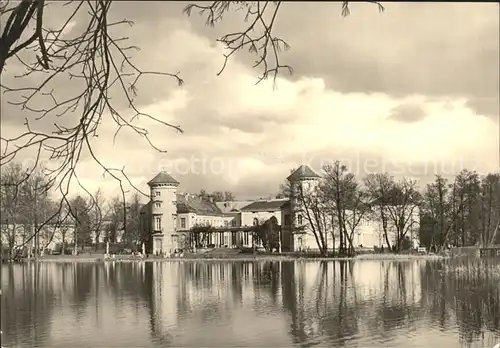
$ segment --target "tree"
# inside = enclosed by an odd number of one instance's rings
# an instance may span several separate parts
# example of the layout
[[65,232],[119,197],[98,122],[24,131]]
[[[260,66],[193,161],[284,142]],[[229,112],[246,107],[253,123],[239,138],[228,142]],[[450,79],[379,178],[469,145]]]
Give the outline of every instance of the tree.
[[415,230],[415,225],[419,223],[419,218],[416,218],[421,201],[421,197],[417,186],[416,181],[407,178],[403,178],[396,182],[391,191],[390,200],[389,204],[387,205],[389,216],[396,233],[396,251],[400,251],[402,247],[402,244],[409,232]]
[[235,198],[232,192],[228,191],[215,191],[211,193],[209,193],[205,190],[201,190],[199,194],[197,195],[202,199],[207,200],[212,199],[214,203],[215,202],[222,202],[233,201],[236,199]]
[[77,245],[79,247],[83,250],[85,246],[92,243],[91,226],[90,212],[91,208],[86,201],[82,196],[78,195],[71,202],[70,209],[70,213],[74,220],[75,224],[75,228],[74,232],[75,234],[74,241],[76,241],[75,250]]
[[482,178],[474,172],[462,170],[455,178],[452,184],[448,184],[446,179],[438,175],[434,183],[427,185],[423,198],[420,234],[421,241],[430,249],[441,250],[451,243],[456,246],[468,246],[478,244],[490,244],[495,242],[494,234],[500,220],[499,216],[500,188],[500,174],[488,174]]
[[[275,196],[276,199],[290,198],[291,192],[291,186],[289,181],[287,180],[285,180],[285,182],[279,185],[278,193]],[[293,168],[289,171],[292,173],[294,172],[296,168]]]
[[454,201],[454,185],[449,185],[447,180],[440,175],[436,175],[435,183],[428,184],[423,196],[421,218],[421,225],[419,233],[420,240],[429,250],[436,249],[441,249],[448,244],[448,236],[450,232],[455,226],[457,217],[461,210],[461,207],[456,205]]
[[392,244],[389,239],[388,230],[389,216],[388,207],[390,199],[390,193],[394,186],[394,179],[387,173],[373,173],[364,178],[364,184],[367,190],[368,195],[374,208],[374,211],[372,215],[382,226],[382,230],[383,236],[389,250],[392,248]]
[[102,192],[99,188],[92,197],[88,203],[90,206],[89,216],[90,222],[90,229],[93,234],[94,238],[95,250],[98,249],[101,233],[103,229],[104,220],[106,216],[106,212],[104,210],[105,200],[103,196]]
[[48,190],[49,184],[43,174],[38,171],[26,172],[18,163],[12,162],[3,168],[1,177],[2,199],[2,234],[7,240],[10,249],[14,248],[15,240],[22,235],[23,241],[22,245],[26,245],[35,239],[36,250],[39,251],[40,247],[39,233],[42,232],[47,238],[46,228],[47,224],[53,221],[55,216],[54,212],[53,205],[48,195]]
[[106,231],[106,241],[116,243],[117,237],[118,232],[123,225],[123,222],[126,215],[123,202],[119,196],[114,196],[116,197],[112,198],[108,205],[108,211],[107,215],[109,219],[105,227]]
[[46,227],[46,232],[44,240],[45,240],[45,244],[42,249],[43,250],[47,249],[52,241],[53,241],[55,236],[57,235],[61,238],[63,246],[62,247],[62,253],[64,253],[64,248],[65,240],[68,229],[68,222],[70,214],[69,209],[65,208],[60,210],[57,209],[57,205],[55,202],[51,202],[50,206],[50,210],[58,213],[56,217],[54,217]]
[[[387,173],[369,174],[365,179],[365,184],[373,209],[373,217],[381,223],[383,236],[387,245],[390,250],[400,251],[404,240],[410,231],[415,231],[420,219],[418,212],[422,197],[420,195],[416,181],[406,178],[397,181]],[[392,232],[390,238],[388,232]]]
[[266,251],[271,252],[274,248],[277,252],[279,249],[279,242],[280,244],[279,236],[281,227],[278,223],[277,219],[274,216],[259,224],[253,228],[253,232],[257,237],[257,238],[262,244]]
[[1,227],[2,239],[6,239],[10,256],[12,257],[12,253],[15,246],[19,228],[20,227],[22,198],[20,194],[19,185],[23,179],[23,174],[22,167],[16,163],[10,163],[9,165],[4,167],[0,173],[1,183],[1,192],[0,196],[1,202]]
[[421,243],[426,246],[429,250],[435,245],[441,246],[445,243],[446,237],[453,225],[453,219],[451,207],[450,191],[446,179],[439,175],[437,175],[434,183],[428,184],[423,196],[422,213],[420,236]]
[[455,178],[453,194],[453,204],[461,209],[456,218],[454,233],[454,244],[464,246],[469,245],[473,245],[480,242],[480,225],[479,221],[480,217],[480,179],[478,173],[464,169]]
[[482,186],[481,198],[482,212],[483,210],[482,219],[482,239],[484,243],[491,244],[496,243],[496,237],[494,233],[498,231],[500,224],[500,174],[493,174],[489,173],[482,179],[481,188]]
[[127,222],[125,227],[123,236],[123,240],[127,245],[131,245],[136,246],[140,239],[139,231],[140,219],[140,211],[142,206],[140,202],[140,198],[138,193],[135,193],[131,198],[128,204],[127,209],[127,213],[126,220]]
[[67,234],[69,230],[69,226],[68,225],[69,221],[68,217],[70,216],[70,211],[69,207],[64,207],[62,211],[61,210],[61,215],[65,217],[60,220],[61,221],[59,231],[61,239],[61,254],[65,256],[67,242],[66,241]]
[[354,174],[348,172],[347,167],[337,160],[333,165],[328,165],[324,167],[324,178],[322,188],[325,194],[325,200],[331,211],[332,221],[332,225],[339,227],[339,235],[340,239],[339,252],[351,255],[355,253],[353,242],[354,234],[363,218],[363,216],[370,210],[366,202],[367,196],[361,188],[355,178]]
[[[110,168],[98,158],[92,148],[92,139],[97,137],[103,117],[109,117],[116,123],[117,133],[126,127],[146,141],[155,150],[164,152],[152,143],[148,131],[135,123],[138,117],[148,118],[163,126],[182,133],[182,128],[145,113],[136,106],[137,84],[141,77],[154,74],[170,77],[180,85],[184,83],[178,73],[143,71],[133,63],[129,53],[138,47],[127,45],[125,37],[116,36],[120,28],[134,24],[131,20],[110,21],[113,1],[93,0],[65,3],[65,8],[70,10],[69,15],[62,18],[59,26],[55,29],[47,27],[47,12],[62,10],[54,2],[49,9],[45,0],[25,0],[20,2],[6,1],[0,4],[0,20],[4,23],[0,40],[0,74],[5,99],[20,109],[35,115],[34,120],[26,118],[26,131],[9,138],[1,137],[5,144],[0,160],[2,165],[12,160],[23,151],[37,151],[35,167],[39,166],[39,159],[47,155],[56,167],[43,169],[51,188],[57,189],[62,197],[59,210],[67,199],[70,184],[78,179],[75,170],[84,151],[88,152],[105,173],[119,182],[122,193],[122,201],[126,202],[123,184],[128,184],[142,192],[131,183],[123,169]],[[261,67],[262,71],[259,82],[271,76],[275,79],[283,69],[291,73],[293,68],[280,62],[280,50],[291,48],[285,41],[273,34],[274,22],[283,2],[261,2],[215,1],[208,5],[188,5],[184,11],[189,15],[194,9],[207,16],[207,25],[216,25],[228,11],[247,11],[248,27],[245,31],[225,35],[218,40],[226,47],[225,61],[219,74],[223,71],[228,59],[241,49],[247,49],[258,57],[254,68]],[[26,70],[12,82],[5,76],[11,63],[16,63]],[[42,132],[32,125],[37,121],[53,124],[53,128]],[[132,118],[120,111],[122,107],[114,100],[126,100],[127,110],[132,110]],[[342,2],[342,13],[345,17],[349,14],[348,2]],[[69,83],[77,89],[74,94],[61,88]],[[79,18],[77,28],[69,30],[75,18]],[[253,34],[263,28],[263,34]],[[45,104],[41,109],[39,103]]]
[[224,193],[220,191],[214,191],[212,194],[212,195],[214,202],[220,202],[225,201]]
[[302,223],[297,219],[296,232],[305,232],[310,231],[314,237],[319,250],[322,255],[326,255],[328,251],[327,236],[329,219],[327,218],[328,210],[324,203],[324,196],[319,183],[309,182],[303,182],[291,186],[291,200],[297,202],[296,210],[291,213],[297,216],[304,216],[304,219]]
[[233,193],[229,191],[225,191],[224,194],[224,201],[234,201],[235,199],[235,197]]

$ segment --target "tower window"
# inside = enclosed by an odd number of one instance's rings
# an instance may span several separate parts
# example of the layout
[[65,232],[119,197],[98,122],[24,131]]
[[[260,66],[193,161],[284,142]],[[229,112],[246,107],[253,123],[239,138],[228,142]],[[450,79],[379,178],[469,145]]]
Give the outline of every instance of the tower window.
[[159,202],[155,202],[155,207],[157,208],[161,208],[161,203]]
[[155,197],[156,195],[157,197],[161,195],[161,192],[160,191],[156,191],[155,193]]
[[161,229],[161,217],[156,217],[155,221],[156,229],[156,230],[160,231]]
[[284,217],[284,225],[286,226],[290,226],[290,215],[286,214]]

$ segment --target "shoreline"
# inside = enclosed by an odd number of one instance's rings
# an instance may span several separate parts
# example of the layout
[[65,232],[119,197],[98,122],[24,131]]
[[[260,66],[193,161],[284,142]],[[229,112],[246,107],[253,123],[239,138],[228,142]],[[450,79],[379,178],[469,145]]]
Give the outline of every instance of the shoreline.
[[[362,254],[351,257],[332,257],[287,255],[243,255],[239,256],[229,255],[188,255],[182,258],[178,257],[166,258],[157,257],[141,258],[136,256],[118,255],[114,258],[107,258],[102,255],[96,256],[69,256],[47,256],[36,259],[26,260],[17,263],[29,263],[33,262],[52,263],[114,263],[118,262],[121,263],[160,262],[250,262],[273,261],[403,261],[426,260],[440,260],[449,258],[449,256],[430,254]],[[15,262],[6,262],[10,264]]]

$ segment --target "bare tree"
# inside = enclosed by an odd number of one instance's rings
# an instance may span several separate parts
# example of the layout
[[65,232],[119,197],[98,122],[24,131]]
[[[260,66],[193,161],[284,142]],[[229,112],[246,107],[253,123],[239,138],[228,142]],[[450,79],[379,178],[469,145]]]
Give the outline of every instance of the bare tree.
[[104,211],[105,199],[102,193],[101,189],[98,189],[93,196],[93,200],[88,203],[90,206],[89,216],[90,218],[90,227],[94,237],[95,249],[96,250],[98,249],[104,221],[106,212]]
[[123,204],[119,196],[116,196],[109,201],[108,206],[108,214],[107,212],[108,221],[105,227],[106,231],[106,241],[115,243],[117,240],[117,236],[118,232],[122,226],[122,224],[125,219],[126,213],[125,215],[122,208]]
[[396,182],[391,192],[390,201],[387,206],[389,214],[389,218],[396,233],[396,250],[400,252],[403,241],[410,231],[414,230],[419,222],[419,209],[421,202],[421,196],[417,187],[416,181],[406,178],[404,178]]
[[366,194],[361,189],[354,175],[348,172],[348,168],[337,160],[333,165],[328,165],[323,168],[324,173],[324,179],[322,187],[325,194],[325,201],[328,205],[335,222],[333,225],[338,226],[340,239],[339,252],[353,255],[355,251],[353,242],[354,234],[368,209],[366,202]]
[[53,213],[52,202],[48,195],[48,186],[44,176],[38,171],[32,172],[30,175],[24,171],[21,165],[14,162],[11,162],[2,169],[2,225],[2,229],[8,241],[9,248],[13,248],[16,240],[22,232],[23,242],[19,246],[25,246],[35,238],[36,251],[40,249],[40,242],[38,234],[46,230],[46,226],[51,220],[47,218]]
[[140,223],[140,211],[142,206],[140,202],[140,195],[136,193],[132,195],[132,196],[127,206],[127,214],[126,219],[127,223],[124,231],[123,240],[132,247],[136,247],[140,239],[139,227]]
[[296,187],[292,187],[292,191],[298,191],[292,194],[297,197],[298,205],[296,215],[306,218],[302,222],[297,218],[297,232],[307,233],[309,230],[314,237],[319,250],[322,255],[327,255],[328,249],[327,233],[329,228],[328,223],[330,220],[326,217],[329,212],[324,203],[324,195],[319,183],[317,184],[313,182],[307,182],[303,183],[299,183]]
[[49,224],[53,221],[54,217],[58,215],[57,210],[53,209],[52,203],[48,195],[48,190],[50,189],[50,185],[41,171],[36,170],[25,180],[24,180],[20,186],[24,202],[23,207],[23,222],[30,230],[29,234],[34,240],[36,254],[38,255],[40,251],[40,232],[45,230],[48,224]]
[[382,230],[383,236],[387,245],[388,249],[392,249],[392,244],[389,239],[388,232],[389,216],[388,207],[390,199],[390,193],[394,186],[394,179],[387,173],[373,173],[364,178],[364,184],[367,189],[367,191],[374,209],[372,216],[382,225]]
[[343,216],[341,220],[344,224],[343,230],[349,243],[348,255],[354,255],[355,251],[353,243],[355,233],[359,231],[360,224],[367,215],[371,212],[368,203],[368,194],[361,188],[357,182],[354,182],[347,194],[346,200],[343,205]]
[[23,204],[18,183],[22,181],[24,174],[20,165],[15,163],[10,163],[9,165],[4,167],[0,173],[1,191],[0,197],[1,201],[1,227],[2,239],[6,239],[11,257],[13,251],[20,226],[21,218],[21,205]]
[[[374,211],[373,215],[382,225],[382,230],[385,241],[389,249],[400,250],[403,241],[410,231],[416,228],[420,218],[417,217],[422,198],[418,190],[416,182],[407,178],[403,178],[397,181],[387,173],[377,173],[368,175],[365,179],[365,184]],[[392,232],[390,238],[388,232]],[[394,241],[390,240],[394,237]]]
[[70,213],[68,208],[66,207],[60,210],[58,208],[56,202],[51,202],[50,207],[50,212],[57,211],[59,214],[48,223],[45,227],[44,245],[42,250],[47,249],[53,241],[57,235],[57,240],[62,239],[62,245],[63,243],[62,251],[64,254],[64,245],[67,229],[68,231],[68,223],[70,223]]

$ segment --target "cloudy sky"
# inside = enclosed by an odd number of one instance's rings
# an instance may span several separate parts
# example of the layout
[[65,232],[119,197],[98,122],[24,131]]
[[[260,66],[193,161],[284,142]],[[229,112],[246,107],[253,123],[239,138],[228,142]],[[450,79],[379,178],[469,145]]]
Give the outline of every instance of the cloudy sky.
[[[342,18],[340,3],[283,3],[275,23],[275,33],[290,44],[292,50],[281,53],[280,61],[295,68],[292,77],[284,72],[279,76],[275,90],[271,81],[255,85],[261,70],[252,68],[255,57],[245,51],[232,58],[222,75],[216,76],[223,63],[223,49],[215,40],[223,34],[246,29],[241,13],[229,12],[215,28],[205,27],[205,18],[194,12],[189,18],[181,12],[186,3],[154,2],[115,2],[111,10],[115,18],[127,18],[136,22],[132,28],[123,28],[121,34],[130,38],[130,43],[142,49],[132,55],[137,66],[150,71],[180,72],[186,84],[179,88],[173,78],[153,76],[141,79],[137,101],[142,110],[164,121],[182,126],[184,133],[141,119],[138,124],[149,128],[153,142],[168,153],[157,153],[142,138],[123,130],[113,144],[116,126],[106,114],[97,137],[92,143],[96,154],[104,164],[124,168],[134,184],[146,190],[146,182],[160,170],[167,170],[181,182],[181,190],[195,192],[201,190],[232,190],[241,200],[274,194],[292,167],[307,163],[318,172],[323,164],[338,160],[346,162],[352,171],[361,176],[374,171],[389,171],[395,174],[415,177],[425,184],[437,171],[449,175],[465,167],[482,173],[499,169],[499,4],[447,3],[405,3],[387,2],[384,14],[371,4],[351,4],[351,16]],[[116,191],[116,183],[102,178],[102,171],[89,156],[84,154],[78,168],[80,180],[91,191],[101,185],[109,195]],[[24,117],[33,117],[25,111],[6,104],[2,99],[2,137],[11,137],[23,132]],[[76,34],[89,20],[84,16],[74,21],[67,35]],[[53,120],[42,120],[36,125],[45,131],[53,131]],[[71,81],[57,81],[56,92],[72,88]],[[27,152],[19,158],[27,165],[33,161],[33,153]],[[16,69],[12,66],[1,82],[6,83]],[[64,16],[50,17],[55,22]]]

